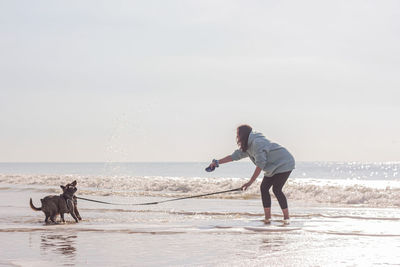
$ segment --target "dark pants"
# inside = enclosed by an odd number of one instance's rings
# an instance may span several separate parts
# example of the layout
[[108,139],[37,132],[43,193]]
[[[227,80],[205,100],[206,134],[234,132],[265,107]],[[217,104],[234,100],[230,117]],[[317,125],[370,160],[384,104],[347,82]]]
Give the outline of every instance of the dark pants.
[[269,189],[273,186],[273,190],[272,188],[274,194],[278,200],[281,209],[285,209],[288,207],[286,198],[282,190],[283,187],[289,177],[291,173],[291,171],[287,172],[281,173],[276,174],[271,177],[267,177],[265,176],[260,186],[263,205],[264,208],[270,208],[271,206],[271,198],[269,193]]

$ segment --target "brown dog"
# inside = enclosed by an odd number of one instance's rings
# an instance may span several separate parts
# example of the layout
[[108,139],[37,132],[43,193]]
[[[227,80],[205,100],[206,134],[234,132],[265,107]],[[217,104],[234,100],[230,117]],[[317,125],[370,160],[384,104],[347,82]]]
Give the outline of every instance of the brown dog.
[[42,204],[42,208],[36,208],[33,204],[30,198],[30,206],[33,210],[38,211],[42,210],[45,214],[46,218],[44,219],[47,224],[49,218],[55,224],[55,217],[59,214],[62,222],[65,222],[64,213],[70,213],[76,222],[78,222],[78,218],[81,219],[75,204],[77,203],[76,197],[74,195],[77,190],[76,185],[76,181],[73,182],[65,186],[61,185],[62,191],[63,189],[63,194],[59,195],[55,195],[47,196],[41,200]]

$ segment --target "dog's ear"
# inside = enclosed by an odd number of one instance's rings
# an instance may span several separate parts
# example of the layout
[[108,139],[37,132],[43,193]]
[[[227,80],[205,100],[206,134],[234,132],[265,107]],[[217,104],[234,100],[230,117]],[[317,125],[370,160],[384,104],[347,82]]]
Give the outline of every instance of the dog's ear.
[[60,185],[60,187],[64,192],[66,188],[66,187],[62,185]]
[[77,181],[76,180],[74,181],[69,185],[76,186],[77,185]]

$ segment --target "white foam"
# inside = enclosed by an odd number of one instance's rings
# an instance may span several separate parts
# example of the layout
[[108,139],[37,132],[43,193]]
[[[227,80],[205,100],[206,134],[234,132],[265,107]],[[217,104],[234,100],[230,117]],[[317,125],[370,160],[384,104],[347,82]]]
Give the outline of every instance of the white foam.
[[[78,181],[78,195],[93,195],[140,196],[179,197],[227,190],[240,187],[248,179],[234,178],[192,178],[176,177],[144,176],[139,177],[125,176],[108,177],[104,176],[58,175],[0,175],[0,183],[45,186],[48,191],[50,187],[54,192],[60,192],[59,185],[76,180]],[[290,178],[284,189],[286,196],[291,200],[298,200],[325,203],[348,204],[357,204],[382,207],[400,207],[400,181],[392,180],[377,181],[371,180],[353,180],[302,179]],[[260,197],[259,186],[262,179],[258,179],[247,191],[215,195],[211,197],[216,198],[239,198],[244,199]]]
[[336,180],[302,179],[296,179],[289,181],[289,185],[284,189],[288,198],[299,200],[311,200],[323,203],[357,204],[372,205],[370,206],[396,207],[400,207],[400,182],[391,180],[382,181],[366,180]]

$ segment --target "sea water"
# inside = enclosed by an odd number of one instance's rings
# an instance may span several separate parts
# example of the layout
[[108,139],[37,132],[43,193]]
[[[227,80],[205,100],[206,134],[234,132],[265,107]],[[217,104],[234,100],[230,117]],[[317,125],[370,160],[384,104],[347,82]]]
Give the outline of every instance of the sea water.
[[147,206],[123,205],[109,205],[79,200],[77,205],[84,220],[76,224],[67,213],[67,224],[47,225],[43,223],[44,214],[29,209],[30,196],[36,206],[40,206],[40,198],[50,194],[60,194],[59,185],[78,180],[78,196],[116,203],[134,204],[226,190],[239,187],[248,180],[255,167],[249,162],[236,162],[221,166],[212,173],[204,172],[207,163],[0,163],[0,266],[56,266],[71,265],[128,266],[202,266],[206,265],[227,266],[355,266],[400,265],[400,162],[372,163],[346,162],[299,162],[284,189],[288,200],[291,217],[290,225],[284,223],[276,200],[273,196],[273,215],[271,224],[266,225],[262,222],[263,214],[259,190],[260,178],[245,192],[237,192]]
[[[66,181],[79,180],[79,194],[139,196],[179,197],[226,190],[239,187],[250,178],[255,168],[251,162],[236,162],[224,165],[210,173],[204,171],[209,163],[197,163],[0,163],[0,182],[11,184],[30,184],[47,186],[59,192],[58,186]],[[292,173],[285,189],[286,193],[291,200],[311,201],[325,203],[372,205],[376,207],[400,207],[400,162],[369,163],[349,162],[299,162]],[[237,195],[225,194],[212,196],[216,198],[236,198],[250,199],[259,197],[259,189],[257,185],[262,181],[262,174],[258,180],[248,191]]]

